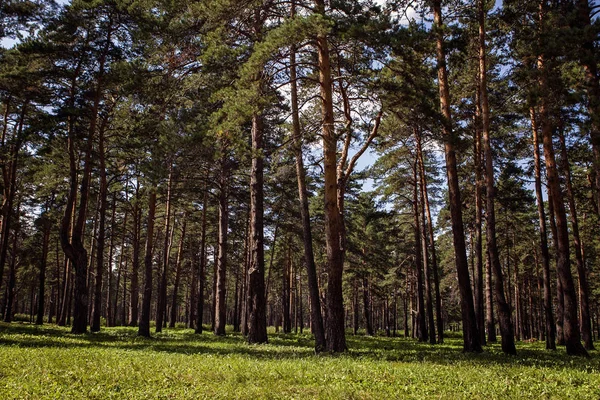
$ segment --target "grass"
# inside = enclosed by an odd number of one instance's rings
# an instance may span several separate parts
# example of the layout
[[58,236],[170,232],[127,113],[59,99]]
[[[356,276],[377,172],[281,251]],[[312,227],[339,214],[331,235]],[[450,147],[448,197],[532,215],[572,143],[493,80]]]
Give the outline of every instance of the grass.
[[69,334],[68,330],[54,326],[37,327],[27,324],[0,324],[0,399],[302,399],[311,398],[334,399],[409,399],[413,398],[472,399],[600,399],[600,359],[596,351],[590,359],[569,358],[563,350],[548,352],[543,349],[543,343],[518,344],[518,357],[504,356],[497,345],[488,346],[483,354],[462,354],[460,337],[449,337],[444,344],[434,346],[400,338],[348,336],[349,353],[341,355],[314,355],[310,335],[287,335],[271,333],[269,345],[247,345],[241,336],[232,333],[224,337],[215,337],[210,332],[199,336],[186,329],[169,330],[150,339],[138,338],[133,328],[106,328],[101,333],[78,336]]

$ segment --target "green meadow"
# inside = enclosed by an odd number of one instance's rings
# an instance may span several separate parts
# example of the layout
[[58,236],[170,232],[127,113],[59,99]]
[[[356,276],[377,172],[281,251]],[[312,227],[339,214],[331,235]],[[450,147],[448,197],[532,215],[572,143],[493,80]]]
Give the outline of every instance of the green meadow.
[[600,359],[595,351],[589,359],[568,357],[563,350],[546,352],[542,343],[518,343],[518,357],[504,356],[497,345],[487,346],[483,354],[462,354],[460,337],[452,336],[442,345],[430,345],[403,338],[348,336],[349,352],[341,355],[314,355],[310,335],[271,333],[269,345],[247,345],[241,335],[232,333],[224,337],[217,337],[208,332],[198,336],[186,329],[169,330],[150,339],[136,337],[136,328],[105,328],[101,333],[78,336],[70,334],[67,329],[54,326],[38,327],[26,324],[0,324],[0,399],[307,399],[409,399],[413,398],[458,399],[600,399]]

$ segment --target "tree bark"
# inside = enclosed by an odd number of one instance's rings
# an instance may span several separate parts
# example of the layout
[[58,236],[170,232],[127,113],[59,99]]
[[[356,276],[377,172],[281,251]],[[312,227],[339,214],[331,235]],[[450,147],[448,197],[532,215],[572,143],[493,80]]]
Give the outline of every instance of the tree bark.
[[[440,292],[438,271],[437,254],[435,243],[435,238],[428,194],[427,181],[422,146],[422,140],[421,135],[418,135],[417,140],[417,152],[419,168],[420,184],[422,195],[422,202],[425,208],[427,222],[431,259],[431,269],[433,272],[436,308],[437,338],[438,343],[443,343],[444,339],[444,330],[442,314],[441,297]],[[433,325],[431,329],[433,333]]]
[[453,132],[448,79],[446,65],[446,56],[444,48],[443,24],[441,6],[441,0],[433,0],[434,22],[436,33],[436,37],[438,72],[438,80],[440,96],[440,106],[443,117],[443,131],[449,196],[455,258],[461,298],[461,310],[463,326],[463,351],[468,352],[482,352],[476,320],[466,252],[464,228],[462,218],[462,205],[460,193],[455,146],[458,136]]
[[204,299],[205,278],[206,262],[206,241],[207,219],[208,193],[207,188],[205,184],[201,228],[200,258],[198,275],[198,279],[197,310],[195,332],[197,334],[202,334],[203,330]]
[[[490,120],[490,113],[487,90],[486,39],[485,23],[486,13],[484,0],[479,0],[479,57],[480,91],[482,118],[483,143],[485,158],[486,204],[486,228],[487,250],[489,254],[494,278],[494,291],[498,312],[498,319],[500,327],[502,349],[504,353],[516,355],[516,349],[514,341],[514,330],[511,318],[511,311],[505,297],[502,269],[501,267],[496,235],[495,198],[496,190],[494,180],[493,155],[491,145]],[[518,288],[517,282],[515,282],[516,288]]]
[[[556,240],[558,253],[557,258],[557,272],[562,288],[564,300],[564,308],[563,331],[567,353],[571,355],[589,355],[581,343],[581,339],[577,314],[577,302],[572,274],[570,267],[570,250],[567,217],[558,175],[553,144],[553,130],[548,113],[547,99],[549,87],[544,54],[539,54],[537,61],[537,65],[540,72],[539,85],[542,93],[540,104],[540,119],[542,126],[542,132],[548,188],[551,194],[555,215],[557,232]],[[543,23],[545,9],[543,0],[540,6],[540,23]]]
[[138,336],[150,337],[150,319],[152,296],[152,291],[153,287],[152,282],[153,262],[153,251],[154,229],[156,205],[156,195],[157,187],[155,183],[150,189],[148,204],[148,210],[146,236],[145,255],[144,264],[145,268],[144,285],[141,314],[139,323]]
[[[135,196],[132,213],[133,222],[132,259],[132,263],[130,285],[131,292],[130,299],[130,314],[129,325],[134,326],[138,324],[139,300],[139,274],[140,258],[141,236],[141,218],[142,220],[141,210],[139,204],[140,200],[139,193],[139,179],[136,179],[136,183]],[[123,232],[126,232],[126,223],[125,223]]]
[[[290,70],[291,92],[292,120],[294,146],[295,150],[295,160],[302,225],[304,251],[304,255],[307,273],[309,294],[311,307],[311,326],[315,339],[315,350],[318,354],[326,349],[325,330],[321,309],[321,305],[316,267],[313,248],[308,196],[306,184],[306,173],[304,165],[302,147],[302,133],[300,125],[298,101],[297,75],[296,68],[296,49],[293,45],[290,52]],[[292,2],[292,19],[295,13],[294,2]]]
[[225,335],[226,317],[226,286],[227,250],[229,214],[228,205],[228,180],[229,176],[228,171],[227,161],[224,157],[221,162],[221,175],[219,181],[220,186],[219,201],[218,255],[217,266],[216,294],[215,303],[215,324],[214,331],[215,335]]
[[[327,286],[327,322],[326,326],[327,350],[331,352],[343,352],[347,350],[345,335],[344,310],[342,284],[344,249],[342,245],[343,233],[343,221],[338,202],[337,165],[337,138],[334,128],[333,100],[330,57],[328,39],[325,33],[319,32],[316,39],[318,54],[318,62],[321,102],[324,166],[324,193],[325,229],[328,277]],[[325,17],[325,0],[315,0],[315,12]]]
[[40,219],[40,223],[42,230],[42,256],[40,262],[39,280],[38,301],[37,310],[36,325],[42,325],[44,319],[45,297],[46,272],[47,268],[47,261],[49,249],[49,244],[51,228],[52,227],[51,223],[48,219],[46,213],[43,213]]
[[566,187],[566,191],[569,207],[573,240],[575,248],[575,255],[578,275],[580,304],[579,302],[581,336],[584,343],[584,347],[588,350],[594,350],[590,312],[590,300],[588,280],[583,251],[583,246],[580,234],[577,210],[572,182],[568,151],[567,150],[563,127],[561,126],[557,131],[559,136],[561,153],[562,168]]
[[165,220],[164,231],[163,254],[163,262],[157,302],[157,307],[155,333],[162,332],[163,325],[166,316],[167,296],[167,286],[168,282],[167,277],[169,266],[170,256],[172,245],[172,232],[175,230],[171,228],[171,209],[173,181],[173,163],[170,161],[169,168],[169,173],[167,187],[167,197],[165,207]]
[[176,271],[174,284],[172,296],[171,313],[170,312],[169,328],[174,328],[176,323],[177,315],[179,289],[181,276],[181,271],[183,255],[186,232],[187,220],[187,215],[184,214],[182,224],[180,241],[177,253],[176,266]]
[[420,215],[418,196],[418,185],[417,164],[416,160],[413,166],[413,181],[414,185],[413,190],[413,217],[415,245],[415,266],[417,286],[417,337],[420,342],[426,342],[428,339],[428,335],[426,313],[424,295],[423,261],[422,248]]
[[254,114],[252,124],[252,164],[250,190],[250,240],[251,261],[248,273],[248,294],[247,298],[249,303],[248,334],[247,339],[248,343],[268,343],[267,332],[265,291],[264,258],[264,171],[263,149],[264,145],[263,134],[263,121],[261,115]]
[[535,176],[535,187],[537,203],[540,238],[540,246],[542,262],[543,278],[543,304],[545,320],[545,333],[546,349],[551,350],[556,350],[556,329],[554,319],[551,289],[550,256],[548,246],[546,219],[542,189],[541,172],[541,166],[539,146],[538,128],[535,113],[535,109],[531,106],[530,112],[533,136],[533,145]]

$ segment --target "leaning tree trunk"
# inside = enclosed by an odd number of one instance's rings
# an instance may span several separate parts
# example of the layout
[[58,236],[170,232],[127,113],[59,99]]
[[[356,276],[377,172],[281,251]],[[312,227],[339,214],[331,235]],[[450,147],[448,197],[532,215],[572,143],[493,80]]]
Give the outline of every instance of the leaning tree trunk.
[[462,218],[462,205],[459,184],[455,145],[458,136],[453,132],[448,79],[446,65],[446,56],[444,47],[443,24],[441,6],[441,0],[433,0],[434,22],[436,33],[437,58],[438,66],[438,80],[440,96],[440,106],[443,118],[443,130],[451,220],[452,226],[455,260],[461,299],[461,310],[463,326],[463,351],[468,352],[478,352],[482,351],[475,314],[466,249],[464,228]]
[[546,349],[552,350],[556,350],[556,329],[554,319],[551,289],[550,256],[548,246],[546,219],[542,189],[541,172],[541,166],[539,146],[538,129],[534,108],[531,106],[530,111],[533,135],[533,145],[535,176],[535,187],[537,203],[540,238],[540,246],[542,259],[543,275],[543,304],[545,319],[545,329]]
[[[516,349],[514,339],[514,330],[511,318],[511,311],[506,299],[504,291],[503,277],[496,237],[495,202],[495,191],[493,157],[491,146],[490,123],[490,112],[487,91],[486,41],[485,24],[486,14],[484,0],[479,0],[479,57],[480,89],[483,135],[483,142],[485,158],[486,200],[486,230],[487,248],[494,276],[494,291],[498,312],[498,319],[500,327],[502,349],[504,353],[516,355]],[[515,284],[518,288],[517,281]]]
[[152,291],[153,287],[152,283],[153,263],[153,251],[154,229],[156,205],[156,196],[157,186],[153,185],[150,189],[148,204],[148,211],[146,236],[145,255],[144,264],[145,268],[144,285],[141,314],[139,322],[138,334],[139,336],[150,337],[150,319],[152,296]]

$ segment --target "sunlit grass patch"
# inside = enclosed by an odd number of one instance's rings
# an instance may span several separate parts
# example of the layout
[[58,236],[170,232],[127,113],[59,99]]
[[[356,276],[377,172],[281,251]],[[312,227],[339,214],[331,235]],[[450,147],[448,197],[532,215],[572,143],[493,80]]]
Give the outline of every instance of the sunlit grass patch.
[[600,399],[600,362],[597,352],[592,353],[592,359],[570,358],[562,351],[548,352],[543,349],[543,343],[518,344],[519,355],[515,357],[502,355],[499,345],[488,346],[483,354],[462,354],[460,337],[447,338],[443,345],[429,345],[402,338],[348,336],[349,352],[341,355],[314,355],[311,336],[306,334],[270,334],[268,345],[247,345],[240,335],[230,332],[224,337],[217,337],[208,332],[198,336],[186,329],[168,330],[149,339],[137,337],[135,328],[108,328],[99,333],[79,336],[69,334],[67,329],[50,326],[41,328],[25,324],[0,325],[0,399],[70,399],[77,398],[104,399],[239,398],[243,399],[282,398],[364,399],[403,398],[491,399],[512,398]]

